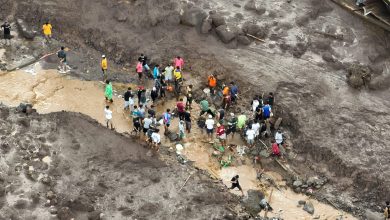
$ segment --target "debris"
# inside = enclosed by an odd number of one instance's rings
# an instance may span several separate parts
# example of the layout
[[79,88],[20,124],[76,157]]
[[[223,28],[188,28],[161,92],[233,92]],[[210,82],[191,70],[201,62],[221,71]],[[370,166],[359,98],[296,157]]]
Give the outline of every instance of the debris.
[[259,38],[247,33],[246,35],[252,38],[265,43],[265,40]]
[[182,186],[179,190],[178,192],[180,192],[187,183],[191,176],[192,176],[192,172],[187,178],[183,185]]

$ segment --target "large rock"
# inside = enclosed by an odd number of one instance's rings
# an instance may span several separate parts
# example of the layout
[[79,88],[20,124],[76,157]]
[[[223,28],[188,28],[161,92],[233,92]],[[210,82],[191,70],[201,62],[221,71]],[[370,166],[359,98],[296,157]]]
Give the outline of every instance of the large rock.
[[260,30],[261,32],[261,27],[258,25],[251,22],[245,22],[242,27],[243,32],[246,33],[253,35],[256,35]]
[[249,0],[244,6],[245,9],[248,10],[256,10],[256,4],[255,0]]
[[228,25],[222,25],[216,28],[216,32],[220,40],[225,43],[229,43],[230,42],[234,39],[235,39],[238,34],[238,32],[237,28],[226,26]]
[[200,31],[202,34],[206,34],[210,32],[212,29],[212,20],[210,19],[204,19],[204,21],[202,23]]
[[237,35],[237,39],[238,43],[243,45],[247,45],[251,44],[251,40],[246,36],[242,35],[239,35],[238,37]]
[[359,88],[369,83],[371,79],[371,73],[370,69],[366,66],[358,64],[353,64],[348,68],[347,73],[347,81],[350,86],[354,88]]
[[365,214],[365,218],[368,220],[383,220],[384,218],[382,213],[375,212],[368,210],[366,210]]
[[21,35],[25,38],[31,40],[33,40],[36,35],[36,31],[33,30],[30,26],[25,23],[25,21],[21,19],[17,19],[16,22],[18,29]]
[[201,9],[196,7],[191,7],[193,8],[185,9],[182,15],[181,16],[181,24],[194,27],[195,26],[199,26],[206,17],[207,17],[207,13]]
[[260,205],[260,201],[264,198],[264,194],[261,191],[257,190],[248,190],[248,197],[243,200],[243,205],[248,212],[253,216],[256,216],[262,209]]
[[128,18],[128,16],[126,12],[121,10],[117,10],[114,14],[114,18],[119,22],[126,22]]
[[313,204],[309,201],[307,202],[306,202],[303,208],[304,211],[308,212],[308,213],[313,215],[314,213],[314,208]]
[[226,23],[225,19],[222,15],[218,14],[212,14],[210,17],[212,21],[212,23],[215,27],[219,27],[219,26],[227,24]]

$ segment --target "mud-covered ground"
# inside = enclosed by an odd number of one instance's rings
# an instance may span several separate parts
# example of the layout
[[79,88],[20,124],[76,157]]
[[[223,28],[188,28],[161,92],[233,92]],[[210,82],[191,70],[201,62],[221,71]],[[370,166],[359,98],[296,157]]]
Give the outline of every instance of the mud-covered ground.
[[[223,186],[211,181],[209,177],[189,166],[181,165],[174,160],[168,158],[164,162],[132,139],[105,128],[95,121],[81,114],[61,112],[45,115],[17,113],[15,108],[0,107],[1,121],[0,129],[1,137],[1,202],[0,219],[52,219],[57,215],[59,219],[214,219],[219,219],[232,217],[231,212],[227,207],[234,208],[239,199],[226,191]],[[191,173],[191,176],[185,186],[180,190]]]
[[[359,214],[366,208],[379,211],[379,204],[389,199],[389,166],[387,162],[390,152],[386,144],[389,140],[388,128],[389,86],[389,34],[355,17],[328,1],[234,1],[204,1],[200,0],[184,2],[166,0],[130,1],[32,1],[12,1],[13,9],[6,9],[5,13],[12,13],[17,18],[22,18],[38,30],[43,22],[49,18],[54,27],[54,37],[61,42],[51,48],[27,48],[25,53],[39,52],[36,57],[64,44],[81,55],[73,63],[75,76],[90,80],[99,79],[98,64],[101,52],[107,54],[112,67],[110,77],[118,81],[133,82],[135,77],[133,69],[138,54],[142,52],[148,55],[153,63],[165,64],[175,55],[182,55],[187,61],[185,71],[192,76],[191,82],[204,82],[206,74],[217,71],[221,79],[237,81],[243,94],[242,107],[234,110],[245,110],[251,96],[272,91],[276,94],[276,113],[284,119],[283,126],[293,144],[292,156],[287,159],[301,176],[316,174],[326,176],[331,182],[317,193],[319,197],[325,197],[340,208]],[[346,70],[354,61],[368,66],[373,75],[371,82],[360,90],[350,88],[345,81]],[[206,19],[211,19],[211,28],[207,28],[203,21],[195,28],[180,24],[183,20],[179,15],[194,9],[206,13]],[[220,41],[225,39],[217,27],[226,22],[226,30],[235,30],[235,38],[226,44]],[[249,33],[267,41],[260,43],[242,34]]]

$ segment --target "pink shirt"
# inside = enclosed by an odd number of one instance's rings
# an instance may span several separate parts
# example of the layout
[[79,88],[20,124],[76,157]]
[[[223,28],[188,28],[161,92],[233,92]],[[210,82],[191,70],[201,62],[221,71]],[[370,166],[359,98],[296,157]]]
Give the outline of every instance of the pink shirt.
[[175,63],[174,67],[176,68],[178,65],[180,68],[181,70],[184,65],[184,61],[183,58],[177,59],[179,58],[175,58],[174,61],[174,65]]
[[137,67],[136,65],[136,69],[137,73],[142,73],[143,71],[143,67],[141,62],[138,62]]

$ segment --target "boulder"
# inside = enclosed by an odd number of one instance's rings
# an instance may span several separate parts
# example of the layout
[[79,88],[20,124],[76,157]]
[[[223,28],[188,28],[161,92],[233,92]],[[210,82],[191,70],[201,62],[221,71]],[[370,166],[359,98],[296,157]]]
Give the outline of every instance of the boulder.
[[260,201],[264,198],[264,194],[261,191],[257,190],[248,190],[248,197],[243,200],[243,205],[248,212],[253,216],[256,216],[262,209],[260,205]]
[[366,66],[358,64],[353,64],[348,68],[347,73],[347,81],[350,86],[354,88],[359,88],[367,84],[368,84],[371,79],[371,73],[370,69]]
[[306,203],[307,202],[303,200],[299,200],[298,203],[300,205],[305,205]]
[[194,27],[195,26],[199,26],[202,22],[207,16],[207,13],[201,9],[196,7],[191,7],[193,8],[185,9],[180,19],[181,20],[181,24]]
[[256,10],[256,4],[255,0],[250,0],[244,5],[244,9],[249,10]]
[[242,29],[243,32],[248,34],[255,35],[259,32],[261,31],[261,27],[258,25],[251,22],[247,22],[243,24]]
[[237,35],[237,39],[238,43],[243,45],[247,45],[251,44],[251,40],[246,36],[242,35],[239,35],[238,37]]
[[303,185],[302,181],[298,180],[295,180],[293,183],[293,187],[295,188],[299,187]]
[[327,51],[328,52],[324,52],[322,56],[322,58],[324,61],[334,63],[335,61],[335,59],[334,59],[332,54],[331,53]]
[[308,212],[308,213],[313,215],[314,213],[314,208],[313,204],[309,201],[307,202],[306,202],[303,208],[304,211]]
[[227,26],[228,25],[222,25],[216,28],[216,32],[220,40],[224,43],[228,43],[235,39],[238,34],[238,30],[236,28]]
[[29,40],[33,40],[36,35],[36,31],[35,31],[28,25],[27,25],[25,21],[21,19],[17,19],[16,21],[17,27],[21,35],[25,38]]
[[227,24],[226,23],[225,19],[222,15],[218,14],[212,14],[210,17],[212,21],[212,23],[215,27],[219,27],[219,26]]
[[369,220],[383,220],[384,218],[382,213],[375,212],[368,210],[366,210],[365,214],[364,214],[366,219]]
[[208,34],[212,29],[212,20],[210,19],[204,19],[201,26],[200,32],[203,34]]

